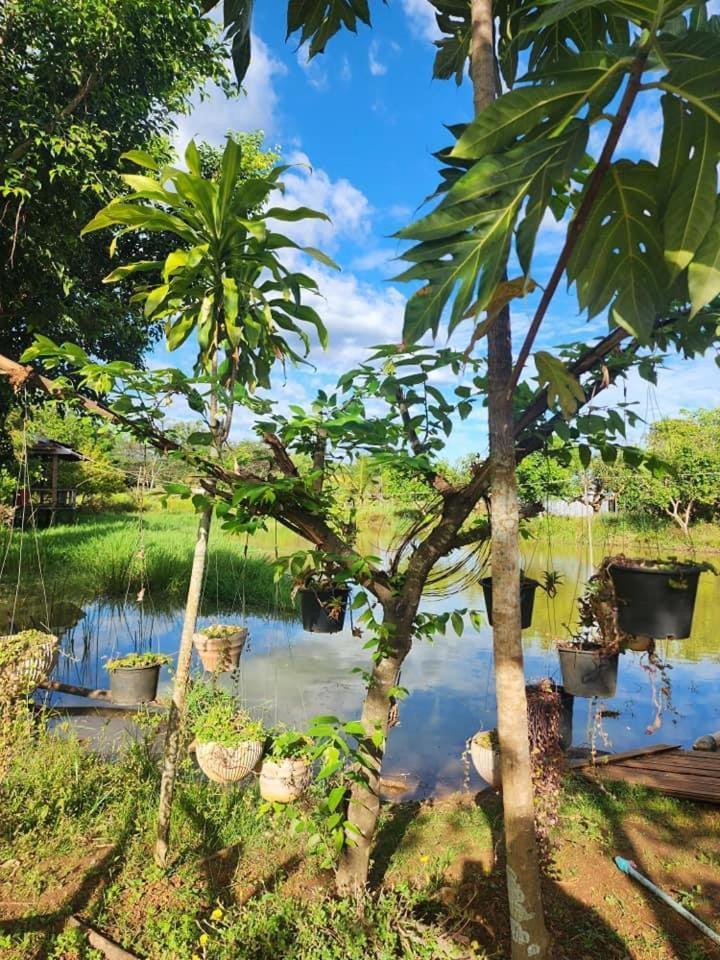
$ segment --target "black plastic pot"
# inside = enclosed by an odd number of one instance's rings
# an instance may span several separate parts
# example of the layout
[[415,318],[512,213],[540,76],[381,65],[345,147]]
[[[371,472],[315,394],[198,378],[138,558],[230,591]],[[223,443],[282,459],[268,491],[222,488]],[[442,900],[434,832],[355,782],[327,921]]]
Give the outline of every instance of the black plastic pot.
[[690,637],[699,577],[701,569],[693,564],[662,567],[612,565],[609,570],[617,599],[618,623],[621,629],[630,634],[649,636],[655,638],[674,637],[680,639]]
[[565,690],[561,685],[558,689],[561,697],[560,722],[560,742],[561,748],[565,753],[572,747],[573,729],[574,695]]
[[308,588],[299,591],[301,616],[304,630],[313,632],[329,634],[339,632],[343,629],[348,599],[349,591],[341,588],[319,589]]
[[606,655],[600,646],[591,647],[583,649],[569,644],[558,647],[563,689],[566,694],[587,698],[597,697],[612,698],[616,693],[619,654]]
[[[539,585],[536,580],[529,578],[522,578],[520,588],[521,616],[521,627],[523,630],[529,628],[532,622],[534,604],[535,592]],[[484,595],[486,610],[489,623],[492,627],[493,622],[492,615],[492,577],[480,579]]]
[[160,664],[129,668],[120,667],[110,671],[110,689],[112,701],[116,703],[129,704],[156,700],[160,668]]

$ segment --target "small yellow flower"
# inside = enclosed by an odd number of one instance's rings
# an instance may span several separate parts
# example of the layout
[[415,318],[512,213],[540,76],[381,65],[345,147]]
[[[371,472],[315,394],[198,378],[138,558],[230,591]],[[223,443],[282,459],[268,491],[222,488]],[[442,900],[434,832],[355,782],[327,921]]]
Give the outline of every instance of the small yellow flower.
[[209,937],[207,933],[202,933],[199,938],[199,942],[201,946],[205,946],[208,942],[209,941]]
[[217,908],[212,911],[211,915],[211,919],[217,921],[222,919],[224,915],[222,908]]
[[426,863],[429,861],[430,857],[427,855],[423,855],[419,858],[421,863]]
[[480,945],[478,941],[476,940],[472,940],[470,944],[470,945],[473,950],[478,950]]
[[202,959],[199,955],[194,953],[195,954],[192,954],[191,960],[202,960]]

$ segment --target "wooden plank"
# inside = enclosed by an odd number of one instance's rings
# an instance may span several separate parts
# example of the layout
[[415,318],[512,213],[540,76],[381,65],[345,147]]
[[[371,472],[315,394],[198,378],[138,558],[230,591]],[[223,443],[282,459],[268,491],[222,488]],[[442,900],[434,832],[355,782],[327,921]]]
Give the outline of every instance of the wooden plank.
[[720,773],[720,758],[711,761],[701,755],[690,755],[678,752],[669,752],[645,757],[629,758],[620,762],[631,764],[644,764],[650,766],[661,764],[673,765],[677,767],[690,767],[694,769],[712,770]]
[[655,772],[614,765],[606,768],[601,771],[596,769],[583,771],[583,775],[591,779],[610,779],[643,785],[670,795],[716,803],[720,803],[720,781],[715,781],[704,778],[698,780],[682,775],[677,775],[661,772]]
[[609,764],[613,764],[636,757],[665,752],[680,750],[679,745],[660,744],[628,751],[622,753],[612,754],[596,757],[594,761],[590,758],[570,761],[566,766],[566,769],[575,770],[581,769],[587,766],[605,766]]
[[650,771],[661,771],[683,775],[709,778],[716,779],[720,782],[720,767],[712,768],[680,762],[674,763],[669,761],[665,762],[660,761],[656,762],[637,760],[628,760],[619,765],[623,768],[632,769],[644,769]]

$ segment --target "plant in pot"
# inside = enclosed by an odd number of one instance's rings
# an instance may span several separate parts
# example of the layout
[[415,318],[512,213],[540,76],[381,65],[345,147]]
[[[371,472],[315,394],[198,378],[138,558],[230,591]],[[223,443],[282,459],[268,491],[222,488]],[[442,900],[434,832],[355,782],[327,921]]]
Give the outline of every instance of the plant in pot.
[[55,635],[32,629],[0,637],[0,701],[10,701],[31,693],[39,683],[43,682],[53,670],[57,662],[59,642]]
[[560,641],[557,645],[562,678],[562,686],[567,693],[585,698],[600,697],[608,698],[614,696],[616,691],[619,655],[627,646],[626,638],[618,626],[613,589],[605,570],[601,568],[599,572],[589,579],[585,591],[578,601],[579,615],[579,627],[568,641]]
[[193,636],[193,645],[197,651],[203,667],[208,672],[217,673],[235,669],[238,667],[241,654],[248,636],[248,629],[237,625],[211,624],[195,632]]
[[190,729],[195,739],[197,761],[204,774],[214,782],[225,784],[241,781],[256,767],[263,753],[266,735],[262,722],[254,718],[246,711],[239,707],[234,697],[210,684],[197,680],[189,692],[187,705]]
[[341,565],[334,563],[331,555],[315,551],[299,551],[290,557],[281,559],[276,566],[276,577],[281,576],[285,569],[289,570],[293,580],[293,595],[299,599],[300,612],[304,630],[311,632],[329,634],[340,632],[343,629],[350,590],[344,581],[346,576]]
[[171,661],[169,656],[156,653],[131,653],[122,657],[109,660],[106,666],[110,676],[110,692],[112,701],[116,703],[129,704],[154,701],[156,699],[160,668]]
[[619,555],[604,559],[603,566],[609,572],[616,599],[618,625],[625,632],[632,635],[656,638],[673,637],[681,640],[690,636],[700,574],[705,570],[715,571],[711,564],[682,561],[674,557],[654,560]]
[[[550,834],[558,819],[558,804],[561,791],[563,754],[563,714],[572,709],[572,699],[548,677],[526,686],[528,710],[529,741],[532,767],[535,802],[535,829],[543,866],[547,873],[552,865]],[[478,732],[469,742],[470,755],[476,770],[495,790],[502,787],[499,743],[496,729]]]
[[[545,571],[542,583],[532,578],[526,577],[524,570],[521,570],[520,585],[521,629],[528,629],[532,623],[535,595],[536,591],[539,587],[550,597],[555,597],[557,590],[557,586],[562,582],[562,575],[555,571]],[[492,576],[480,579],[483,591],[489,625],[493,625],[492,612],[493,607],[492,600]]]
[[315,749],[315,741],[306,734],[291,730],[271,732],[267,749],[260,768],[259,787],[261,797],[267,802],[280,803],[289,803],[298,799],[308,787],[311,778],[313,754]]

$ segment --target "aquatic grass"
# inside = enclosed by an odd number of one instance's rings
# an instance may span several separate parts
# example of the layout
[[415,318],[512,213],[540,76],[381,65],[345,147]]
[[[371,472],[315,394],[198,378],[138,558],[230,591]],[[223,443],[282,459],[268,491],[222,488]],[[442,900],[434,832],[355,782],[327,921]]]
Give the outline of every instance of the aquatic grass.
[[[102,515],[82,520],[74,526],[62,526],[40,531],[6,531],[0,537],[0,556],[7,556],[0,587],[2,594],[9,595],[19,583],[20,592],[35,591],[42,579],[48,594],[58,597],[73,592],[76,597],[88,599],[97,596],[120,599],[126,596],[135,597],[143,590],[159,606],[184,599],[189,581],[197,522],[194,514],[154,512],[143,515],[142,525],[137,515]],[[246,604],[255,609],[289,611],[293,609],[288,582],[276,584],[266,550],[254,548],[245,555],[244,542],[216,527],[211,534],[204,594],[208,606],[218,609]]]

